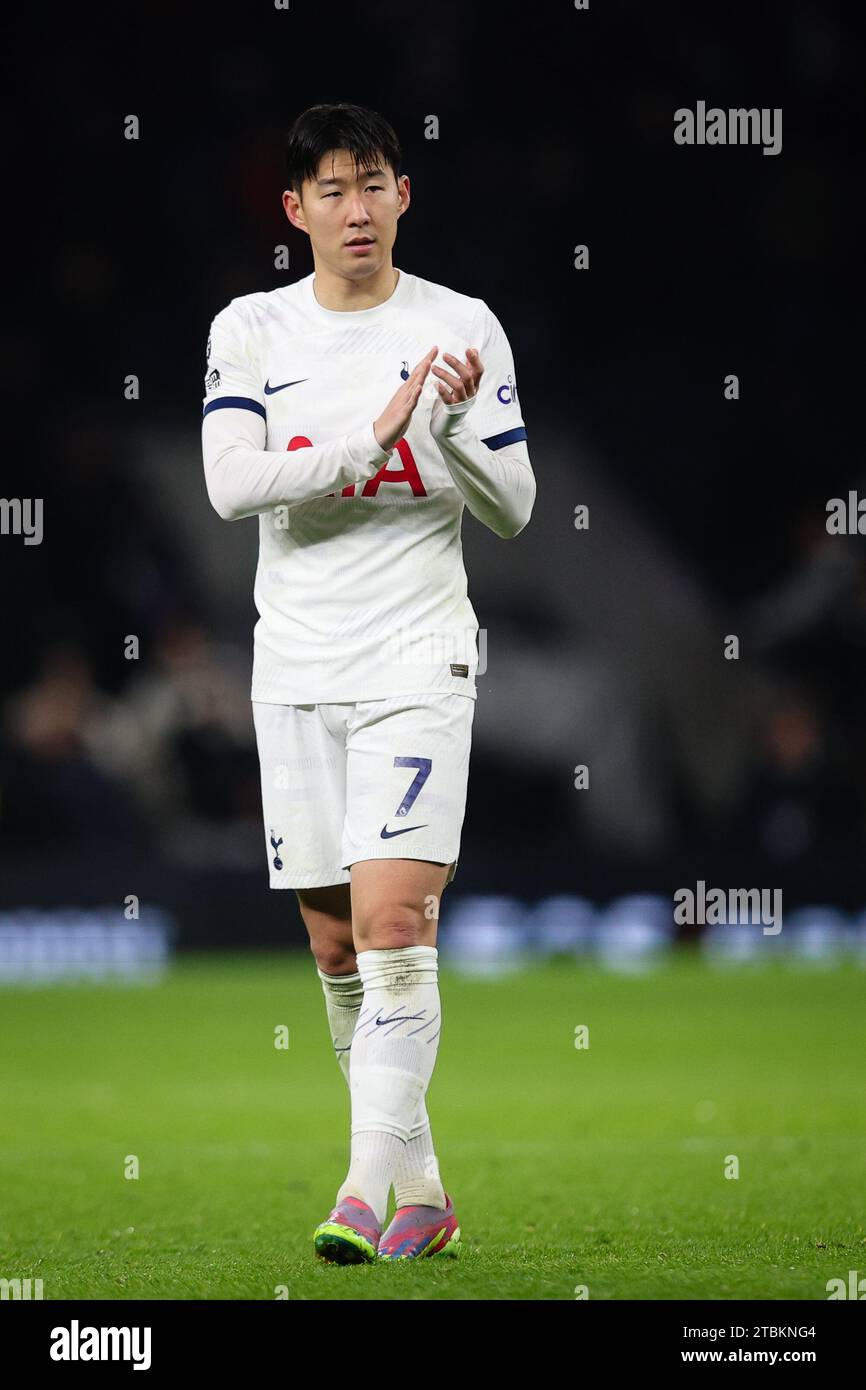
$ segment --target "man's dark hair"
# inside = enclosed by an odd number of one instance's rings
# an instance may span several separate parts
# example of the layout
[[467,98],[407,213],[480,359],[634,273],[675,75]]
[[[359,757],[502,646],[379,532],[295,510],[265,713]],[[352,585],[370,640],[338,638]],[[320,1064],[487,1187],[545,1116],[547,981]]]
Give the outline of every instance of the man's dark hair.
[[337,150],[347,150],[354,158],[356,178],[363,169],[375,169],[382,159],[394,169],[395,178],[399,179],[402,154],[396,134],[389,122],[377,112],[353,104],[318,104],[304,111],[294,122],[287,138],[286,165],[289,188],[299,196],[304,180],[317,178],[320,162],[324,156]]

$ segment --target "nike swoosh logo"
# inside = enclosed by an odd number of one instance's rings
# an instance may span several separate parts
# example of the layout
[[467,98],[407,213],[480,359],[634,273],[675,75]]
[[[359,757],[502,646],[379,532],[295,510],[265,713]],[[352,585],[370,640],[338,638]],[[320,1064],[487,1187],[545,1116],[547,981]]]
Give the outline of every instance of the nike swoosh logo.
[[408,827],[394,831],[388,831],[384,825],[380,833],[380,838],[391,838],[404,833],[421,828],[427,828],[423,825],[413,827]]
[[269,385],[269,381],[265,383],[264,392],[267,395],[273,394],[286,388],[310,379],[298,379],[298,380],[281,384],[277,386],[272,387]]

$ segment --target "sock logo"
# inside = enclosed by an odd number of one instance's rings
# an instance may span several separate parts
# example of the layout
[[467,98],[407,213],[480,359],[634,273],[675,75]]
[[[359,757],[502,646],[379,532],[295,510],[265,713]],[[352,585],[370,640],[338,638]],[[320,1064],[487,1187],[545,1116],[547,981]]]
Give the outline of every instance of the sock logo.
[[404,1021],[418,1021],[422,1019],[427,1010],[423,1010],[419,1015],[396,1015],[383,1019],[377,1016],[374,1023],[378,1026],[382,1026],[386,1024],[392,1024],[396,1025]]

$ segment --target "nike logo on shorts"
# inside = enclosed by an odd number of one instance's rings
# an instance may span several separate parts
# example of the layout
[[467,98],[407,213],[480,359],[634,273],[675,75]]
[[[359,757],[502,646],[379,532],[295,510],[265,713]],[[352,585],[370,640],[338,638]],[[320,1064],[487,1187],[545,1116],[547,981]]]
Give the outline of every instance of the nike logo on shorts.
[[386,826],[383,827],[380,833],[380,838],[392,838],[398,835],[414,830],[427,827],[424,825],[413,827],[408,827],[394,831],[388,831]]

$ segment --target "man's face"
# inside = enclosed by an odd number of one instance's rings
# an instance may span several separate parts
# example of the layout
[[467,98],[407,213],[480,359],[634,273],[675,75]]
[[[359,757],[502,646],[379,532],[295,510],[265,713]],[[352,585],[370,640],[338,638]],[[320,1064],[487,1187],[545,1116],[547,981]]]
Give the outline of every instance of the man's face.
[[[396,238],[397,222],[410,201],[408,178],[403,174],[398,181],[391,166],[381,159],[369,170],[356,173],[351,155],[345,150],[333,152],[322,159],[316,178],[304,181],[300,198],[290,190],[283,193],[283,206],[292,224],[309,233],[316,259],[335,272],[351,278],[364,279],[390,263],[390,253]],[[367,246],[349,244],[367,238]]]

